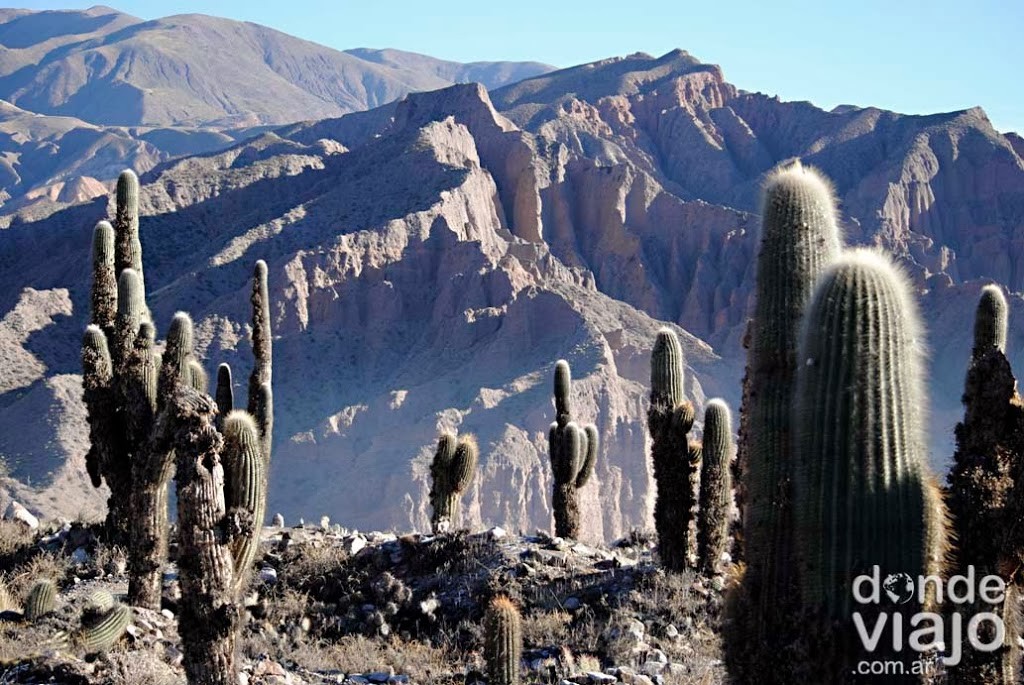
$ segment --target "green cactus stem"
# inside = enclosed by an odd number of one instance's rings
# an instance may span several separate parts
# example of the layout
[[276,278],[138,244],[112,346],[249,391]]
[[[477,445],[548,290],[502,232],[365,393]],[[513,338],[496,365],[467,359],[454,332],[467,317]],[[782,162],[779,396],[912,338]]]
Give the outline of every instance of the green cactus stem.
[[1004,294],[998,285],[991,284],[984,287],[981,292],[975,318],[973,355],[977,357],[991,349],[996,349],[1005,354],[1008,326],[1008,305]]
[[114,229],[108,221],[99,221],[93,232],[91,310],[92,322],[97,325],[108,335],[112,333],[117,311],[117,277],[115,269],[115,240]]
[[[869,250],[854,250],[839,258],[820,278],[808,308],[800,341],[794,415],[796,467],[794,518],[802,601],[807,615],[819,615],[838,621],[828,629],[809,621],[804,627],[812,641],[829,632],[837,644],[824,653],[839,655],[834,659],[822,656],[820,682],[838,682],[851,666],[850,659],[913,659],[916,652],[893,652],[882,647],[871,655],[864,651],[849,621],[853,611],[863,612],[868,626],[874,626],[873,611],[895,609],[855,603],[852,587],[853,579],[879,565],[882,577],[903,572],[911,577],[941,575],[945,551],[940,545],[948,538],[945,510],[928,470],[924,418],[927,414],[922,331],[908,281],[883,255]],[[915,598],[897,608],[908,622],[910,615],[927,609]]]
[[773,622],[787,613],[779,608],[794,596],[792,532],[792,472],[791,421],[800,323],[818,277],[837,256],[842,247],[833,192],[829,181],[814,169],[797,162],[778,167],[766,180],[762,209],[762,223],[755,292],[756,299],[746,373],[749,379],[742,450],[747,463],[740,466],[744,476],[744,541],[747,566],[745,582],[758,612],[751,640],[761,643],[780,633]]
[[693,486],[700,463],[700,451],[689,443],[688,434],[695,420],[694,406],[683,398],[684,370],[684,356],[681,345],[674,331],[664,327],[657,334],[651,357],[651,385],[648,425],[652,440],[651,454],[657,490],[654,512],[655,529],[658,535],[658,552],[662,564],[668,571],[679,572],[689,567],[689,557],[692,540],[691,523],[693,519],[694,497]]
[[486,611],[484,622],[484,657],[487,667],[489,685],[517,685],[520,681],[520,664],[522,656],[522,634],[520,613],[510,599],[504,596],[498,596],[491,600]]
[[272,339],[268,285],[268,269],[265,261],[258,259],[254,268],[251,299],[252,317],[252,340],[255,363],[249,379],[248,396],[248,412],[254,416],[258,414],[259,391],[260,385],[272,383]]
[[41,579],[34,584],[24,602],[24,615],[27,620],[33,622],[53,612],[56,606],[57,587],[51,579]]
[[728,551],[730,520],[733,499],[732,490],[731,463],[733,452],[731,412],[722,399],[712,399],[705,408],[697,538],[699,564],[703,572],[710,575],[716,572],[724,553]]
[[231,369],[229,365],[225,363],[221,363],[218,367],[215,398],[218,409],[218,426],[222,425],[223,417],[230,413],[234,408],[233,386]]
[[112,605],[105,609],[96,611],[87,611],[83,613],[82,624],[78,634],[78,639],[85,653],[94,654],[107,651],[124,635],[132,619],[132,613],[130,608],[125,605]]
[[597,427],[592,425],[582,427],[573,420],[571,412],[571,370],[566,360],[560,360],[555,364],[554,385],[554,397],[556,417],[549,430],[549,453],[554,478],[552,504],[555,526],[555,534],[560,537],[576,539],[580,537],[581,517],[578,491],[588,482],[594,471],[599,447]]
[[461,498],[472,482],[477,467],[479,451],[474,435],[464,435],[458,438],[450,432],[443,432],[439,438],[436,452],[431,467],[432,485],[430,495],[432,510],[431,524],[435,534],[451,532],[457,524]]
[[265,511],[266,489],[259,433],[254,419],[246,412],[237,410],[230,413],[224,420],[223,428],[224,442],[222,459],[225,475],[224,493],[226,510],[237,532],[231,546],[234,569],[235,592],[239,591],[249,579],[249,572],[259,547],[260,537]]

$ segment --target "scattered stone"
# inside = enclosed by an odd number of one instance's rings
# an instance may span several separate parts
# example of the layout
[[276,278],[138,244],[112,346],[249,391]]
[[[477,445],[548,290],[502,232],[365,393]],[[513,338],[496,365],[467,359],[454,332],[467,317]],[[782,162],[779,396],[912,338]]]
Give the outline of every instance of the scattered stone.
[[499,540],[506,537],[507,533],[503,528],[496,526],[489,531],[490,536],[495,540]]
[[358,553],[367,546],[367,539],[362,536],[357,534],[344,539],[343,542],[343,546],[350,555],[354,555]]
[[82,565],[86,564],[89,560],[89,555],[85,548],[81,547],[75,549],[71,556],[73,563],[77,565]]
[[38,518],[29,512],[26,508],[16,501],[11,501],[4,515],[4,519],[18,522],[19,523],[31,530],[36,530],[40,527]]
[[278,579],[277,570],[269,566],[263,566],[259,572],[259,579],[264,583],[270,585],[276,584]]
[[575,611],[579,609],[581,605],[581,601],[576,597],[570,597],[565,600],[563,607],[569,611]]
[[379,684],[388,683],[389,681],[394,675],[393,671],[382,671],[378,672],[373,672],[365,675],[370,682]]
[[670,639],[674,639],[679,636],[679,632],[674,624],[669,624],[665,627],[664,632],[665,636]]
[[610,685],[617,682],[616,676],[598,672],[591,671],[586,673],[589,681],[598,685]]

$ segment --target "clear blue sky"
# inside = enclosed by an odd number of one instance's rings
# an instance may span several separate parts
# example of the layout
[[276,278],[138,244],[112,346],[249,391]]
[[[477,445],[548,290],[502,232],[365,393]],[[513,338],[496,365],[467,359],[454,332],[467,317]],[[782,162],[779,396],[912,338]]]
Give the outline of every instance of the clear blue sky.
[[[659,55],[679,46],[703,61],[721,65],[728,80],[743,89],[778,95],[785,100],[809,100],[827,109],[839,104],[872,105],[908,113],[947,111],[981,105],[999,130],[1024,130],[1024,0],[861,0],[775,1],[595,0],[513,0],[507,3],[490,0],[278,0],[273,2],[165,0],[160,2],[124,0],[112,6],[145,19],[194,12],[256,22],[336,48],[392,47],[459,61],[492,60],[535,60],[562,67],[639,51]],[[17,4],[34,9],[83,8],[95,3],[23,1]]]

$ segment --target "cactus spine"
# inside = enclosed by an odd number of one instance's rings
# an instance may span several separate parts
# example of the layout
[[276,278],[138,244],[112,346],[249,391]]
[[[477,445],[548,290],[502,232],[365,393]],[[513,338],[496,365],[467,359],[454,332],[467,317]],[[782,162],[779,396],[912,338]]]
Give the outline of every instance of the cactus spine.
[[582,427],[572,420],[570,395],[571,391],[571,370],[566,360],[560,360],[555,364],[554,387],[554,397],[556,412],[556,421],[551,424],[549,431],[549,453],[554,477],[553,494],[553,505],[556,536],[575,539],[579,537],[581,521],[578,490],[586,485],[593,473],[599,448],[599,440],[596,426],[590,425]]
[[487,666],[489,685],[518,685],[520,678],[520,665],[522,649],[521,618],[518,610],[509,598],[501,595],[491,600],[485,615],[484,627],[485,631],[484,655]]
[[705,410],[702,450],[703,455],[700,479],[700,492],[697,537],[699,563],[706,574],[713,574],[728,546],[732,495],[731,461],[733,454],[731,415],[728,406],[720,399],[712,399]]
[[431,524],[435,534],[450,532],[457,523],[461,499],[473,479],[477,467],[479,450],[475,439],[472,435],[465,435],[458,438],[450,432],[444,432],[439,438],[436,452],[431,467],[432,484],[430,495],[432,510]]
[[31,589],[24,603],[24,615],[26,619],[33,622],[55,610],[56,602],[56,587],[53,581],[48,579],[44,579],[36,582]]
[[695,417],[693,405],[683,398],[684,357],[681,345],[674,331],[667,327],[658,331],[651,357],[651,385],[648,425],[652,440],[651,455],[657,488],[654,516],[660,561],[669,571],[680,572],[688,566],[692,538],[690,527],[694,503],[693,482],[702,457],[699,445],[689,443],[687,435],[692,427]]
[[[875,625],[872,615],[881,606],[854,604],[852,580],[878,564],[882,574],[940,575],[947,540],[945,508],[928,472],[924,419],[927,403],[922,362],[922,331],[908,281],[885,257],[870,250],[854,250],[840,258],[820,279],[807,312],[801,336],[794,413],[794,443],[797,458],[794,516],[803,606],[810,615],[820,610],[825,617],[839,620],[832,628],[836,659],[825,659],[821,682],[838,682],[850,666],[849,659],[880,658],[878,651],[866,657],[849,620],[855,610],[864,613],[867,626]],[[898,607],[908,616],[926,609],[915,600]],[[810,625],[804,627],[815,641],[829,631]],[[885,658],[907,660],[914,650],[886,654]]]
[[[971,565],[977,578],[996,574],[1006,583],[1006,597],[999,608],[985,603],[965,604],[961,609],[964,621],[981,612],[997,612],[1004,622],[1005,638],[1002,648],[989,652],[975,650],[964,640],[962,661],[950,674],[950,683],[995,685],[1020,681],[1021,663],[1020,640],[1024,634],[1019,601],[1024,592],[1024,581],[1016,571],[1024,561],[1024,534],[1019,523],[1024,517],[1024,403],[1016,389],[1016,380],[1005,354],[1008,307],[1001,289],[990,285],[982,290],[976,312],[973,347],[967,373],[963,401],[965,408],[964,420],[956,426],[956,450],[948,480],[950,487],[949,504],[959,543],[955,574],[967,574]],[[986,643],[993,642],[992,624],[981,624],[981,640]]]
[[791,494],[792,467],[791,420],[799,325],[817,278],[838,255],[841,245],[832,192],[827,180],[811,168],[795,163],[778,169],[767,178],[762,208],[762,227],[757,266],[755,311],[750,331],[747,372],[748,380],[742,452],[748,461],[740,467],[744,475],[744,546],[748,565],[746,583],[750,598],[757,608],[755,640],[761,641],[778,632],[772,622],[783,615],[778,607],[794,594]]

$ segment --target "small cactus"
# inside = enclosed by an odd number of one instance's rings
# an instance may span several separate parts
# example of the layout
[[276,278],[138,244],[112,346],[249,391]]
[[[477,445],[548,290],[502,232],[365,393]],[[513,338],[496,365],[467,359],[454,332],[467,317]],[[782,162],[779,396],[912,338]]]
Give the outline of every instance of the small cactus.
[[55,610],[57,591],[55,583],[48,579],[41,579],[34,584],[24,602],[24,615],[26,619],[33,622]]
[[87,654],[92,654],[104,652],[114,645],[125,633],[131,621],[132,613],[129,607],[111,602],[110,606],[105,609],[83,612],[82,624],[78,634],[78,640]]
[[450,432],[445,432],[440,436],[434,459],[431,466],[432,484],[430,498],[432,509],[431,527],[435,533],[450,532],[457,521],[461,498],[472,481],[477,467],[479,453],[475,438],[471,435],[465,435],[458,438]]
[[732,496],[731,461],[733,454],[731,415],[728,406],[720,399],[712,399],[705,410],[702,450],[703,454],[701,471],[698,528],[697,532],[698,558],[703,571],[709,575],[714,573],[720,560],[728,545]]
[[657,334],[651,357],[651,385],[648,425],[652,440],[651,455],[657,488],[654,515],[660,561],[669,571],[680,572],[688,566],[692,535],[690,530],[694,503],[693,485],[701,459],[700,447],[690,443],[687,436],[696,418],[693,405],[683,397],[684,371],[684,357],[681,345],[674,331],[664,327]]
[[566,360],[560,360],[555,364],[554,385],[554,397],[557,420],[551,424],[549,431],[549,452],[554,478],[552,503],[554,512],[555,532],[557,536],[576,539],[580,536],[581,519],[578,490],[585,485],[593,474],[599,448],[599,439],[596,425],[582,427],[573,421],[571,410],[571,370]]
[[498,596],[491,600],[486,612],[484,622],[484,656],[487,667],[489,685],[518,685],[520,678],[520,664],[522,652],[521,614],[511,600],[504,596]]

